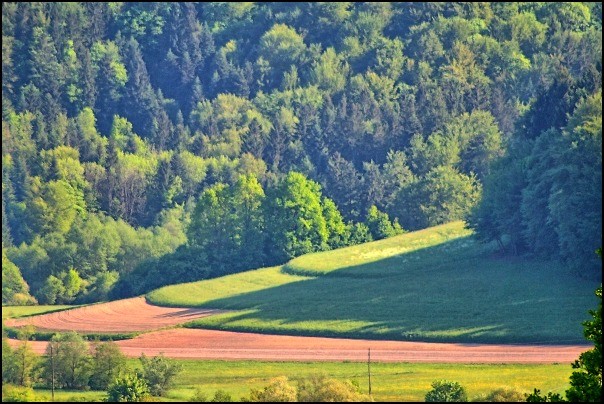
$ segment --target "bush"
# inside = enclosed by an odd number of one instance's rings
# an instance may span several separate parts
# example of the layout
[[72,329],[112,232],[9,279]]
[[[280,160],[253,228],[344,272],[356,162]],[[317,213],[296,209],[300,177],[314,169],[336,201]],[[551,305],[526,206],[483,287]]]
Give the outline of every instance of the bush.
[[192,402],[207,402],[209,401],[207,395],[199,389],[196,389],[195,394],[187,401]]
[[166,358],[161,354],[150,359],[146,357],[143,353],[139,359],[141,361],[143,368],[140,375],[148,386],[151,394],[157,396],[163,396],[173,384],[175,376],[182,370],[182,366],[179,364]]
[[478,402],[521,402],[525,400],[526,394],[520,392],[516,390],[504,388],[500,388],[490,392],[491,393],[481,395],[475,398],[471,401]]
[[212,402],[231,402],[233,401],[231,395],[223,390],[217,390],[214,395],[214,396],[211,401]]
[[467,402],[468,400],[465,389],[457,382],[453,382],[444,380],[432,382],[433,389],[425,395],[425,402]]
[[297,402],[297,391],[295,387],[290,384],[288,378],[284,376],[280,376],[270,380],[269,385],[260,390],[261,389],[252,389],[250,393],[250,402]]
[[117,378],[109,387],[107,401],[112,402],[138,402],[145,401],[149,394],[149,390],[145,381],[136,374],[128,374],[123,377]]
[[334,379],[329,379],[324,375],[313,375],[308,379],[303,379],[298,382],[298,393],[297,398],[299,402],[356,402],[369,401],[369,397],[364,395],[359,392],[358,387],[349,382],[344,382]]
[[2,402],[29,402],[36,401],[36,397],[32,388],[28,387],[14,386],[15,385],[6,384],[2,386]]

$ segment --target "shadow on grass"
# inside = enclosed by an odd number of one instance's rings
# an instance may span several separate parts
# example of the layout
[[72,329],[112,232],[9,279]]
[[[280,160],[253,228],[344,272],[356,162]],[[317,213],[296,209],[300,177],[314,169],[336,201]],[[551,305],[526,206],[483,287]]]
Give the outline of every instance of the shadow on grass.
[[492,250],[476,243],[468,236],[434,246],[360,265],[343,268],[317,277],[207,302],[204,307],[247,311],[221,315],[195,321],[192,326],[207,328],[280,334],[377,339],[480,343],[584,343],[581,322],[587,319],[587,310],[596,306],[594,292],[596,283],[571,276],[558,263],[532,260],[501,260],[490,257]]

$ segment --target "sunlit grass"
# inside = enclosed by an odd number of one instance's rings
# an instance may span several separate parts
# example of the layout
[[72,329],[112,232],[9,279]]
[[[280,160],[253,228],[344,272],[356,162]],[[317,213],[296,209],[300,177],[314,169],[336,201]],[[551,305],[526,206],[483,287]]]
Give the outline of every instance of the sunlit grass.
[[[442,364],[408,363],[371,363],[372,394],[375,401],[422,401],[434,380],[445,379],[460,382],[466,389],[470,399],[480,394],[486,394],[498,388],[512,388],[527,393],[537,386],[543,391],[552,391],[562,393],[568,388],[568,378],[572,370],[569,364],[545,365]],[[249,396],[250,389],[264,387],[272,377],[284,375],[292,380],[319,373],[341,380],[351,380],[357,382],[364,394],[368,392],[367,371],[367,364],[363,362],[283,362],[249,361],[187,360],[178,360],[183,366],[183,371],[177,376],[175,385],[161,401],[186,401],[194,395],[197,387],[211,399],[217,390],[223,390],[230,394],[236,401]],[[61,401],[76,397],[89,401],[99,399],[105,396],[105,392],[70,392],[56,391],[55,400]],[[140,367],[139,360],[130,359],[128,364],[131,369]],[[50,399],[50,390],[37,390],[36,392]]]
[[16,318],[29,316],[34,315],[47,313],[57,311],[65,310],[70,308],[79,307],[72,305],[38,305],[36,306],[2,306],[2,319],[9,318]]

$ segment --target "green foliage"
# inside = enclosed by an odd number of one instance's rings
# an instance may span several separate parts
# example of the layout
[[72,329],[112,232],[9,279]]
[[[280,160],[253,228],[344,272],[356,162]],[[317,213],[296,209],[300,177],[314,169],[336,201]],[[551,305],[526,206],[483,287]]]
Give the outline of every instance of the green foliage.
[[59,388],[80,389],[87,388],[90,377],[91,367],[91,357],[88,351],[88,346],[86,341],[78,334],[74,331],[63,334],[55,334],[47,346],[46,353],[47,356],[44,365],[43,376],[48,386],[52,383],[53,372],[55,380],[55,386]]
[[404,232],[396,219],[391,223],[387,214],[379,211],[375,205],[372,205],[367,214],[366,221],[368,227],[374,240],[379,240],[388,237],[390,237],[401,234]]
[[209,264],[214,268],[217,275],[261,266],[263,262],[264,226],[264,217],[261,208],[264,198],[264,191],[256,178],[252,175],[239,177],[234,186],[230,187],[224,184],[217,184],[203,192],[196,205],[188,231],[189,245],[200,248],[208,256]]
[[289,383],[289,378],[282,376],[270,380],[268,385],[261,389],[251,389],[249,400],[251,402],[293,402],[297,401],[297,392],[296,387]]
[[24,280],[18,267],[9,260],[3,247],[2,254],[2,304],[15,305],[24,305],[37,303],[35,299],[29,295],[29,286]]
[[457,382],[453,382],[445,380],[440,380],[432,382],[432,389],[426,394],[425,399],[426,402],[464,402],[468,401],[467,394],[464,387],[463,387]]
[[431,170],[420,180],[402,189],[398,197],[400,211],[398,215],[404,228],[417,229],[463,219],[468,215],[473,207],[479,202],[482,190],[481,184],[474,175],[468,176],[449,166],[440,166]]
[[[559,258],[580,273],[597,278],[601,264],[590,254],[601,228],[601,6],[597,3],[509,4],[472,3],[273,3],[20,3],[3,7],[3,81],[2,158],[3,244],[34,295],[42,298],[46,280],[74,268],[86,287],[74,300],[94,301],[135,292],[132,284],[144,278],[143,262],[148,262],[148,277],[157,277],[159,255],[170,254],[187,241],[183,231],[170,237],[157,229],[163,213],[175,208],[190,212],[199,195],[220,183],[235,186],[240,175],[255,174],[270,199],[271,189],[292,171],[322,184],[322,191],[348,221],[362,221],[373,204],[410,230],[465,217],[484,186],[483,201],[468,220],[484,240],[495,240],[514,253],[529,252]],[[276,240],[277,248],[259,248],[260,238],[240,239],[239,228],[231,235],[238,252],[208,259],[213,267],[234,272],[301,254],[366,241],[362,227],[343,226],[334,209],[320,198],[327,231],[313,210],[298,227],[315,228],[307,235],[288,223],[267,233]],[[199,265],[190,252],[175,258],[181,268],[171,281]],[[44,290],[50,300],[60,295],[51,281]],[[208,276],[202,264],[195,275]],[[180,218],[180,230],[186,227],[186,218]]]
[[521,402],[525,401],[526,395],[516,390],[508,388],[501,388],[494,390],[483,396],[479,396],[471,401],[490,402]]
[[[8,383],[20,386],[31,387],[37,376],[38,371],[37,367],[39,360],[33,351],[26,338],[24,338],[15,350],[9,344],[3,329],[2,350],[2,384]],[[16,389],[17,392],[23,391]],[[4,399],[4,391],[3,393],[3,401]]]
[[107,390],[111,383],[125,372],[126,358],[120,350],[119,346],[113,342],[96,342],[93,344],[94,350],[92,356],[91,377],[90,375],[89,386],[95,390]]
[[299,380],[298,384],[297,401],[302,402],[358,402],[369,401],[367,396],[360,393],[357,386],[348,381],[344,382],[335,379],[331,379],[323,374],[314,374],[308,378]]
[[540,389],[534,389],[533,393],[526,395],[526,402],[565,402],[565,401],[561,394],[549,392],[545,395],[541,395]]
[[267,218],[271,218],[266,224],[268,233],[274,237],[268,245],[271,262],[280,262],[307,253],[323,249],[329,236],[321,202],[320,184],[306,178],[302,173],[291,172],[268,193],[265,214]]
[[138,374],[127,374],[114,380],[107,390],[107,402],[139,402],[144,401],[149,395],[149,390],[145,381]]
[[168,390],[172,387],[175,381],[175,378],[182,369],[181,365],[171,360],[165,358],[162,354],[151,358],[147,358],[144,352],[139,359],[142,366],[139,376],[147,385],[151,394],[155,396],[164,396]]
[[12,353],[12,358],[14,362],[14,370],[12,382],[20,386],[31,387],[33,383],[36,379],[38,374],[38,368],[39,358],[33,351],[33,350],[26,339],[20,342],[20,344]]
[[232,402],[233,400],[231,395],[227,392],[223,390],[219,389],[215,393],[210,402]]
[[31,387],[16,386],[9,384],[2,384],[2,402],[34,402],[38,398]]
[[581,354],[578,359],[572,365],[573,368],[579,370],[573,372],[570,378],[570,387],[566,392],[567,399],[572,402],[600,402],[602,394],[602,286],[595,290],[595,294],[599,299],[597,310],[590,310],[591,320],[583,322],[585,338],[594,343],[594,348]]

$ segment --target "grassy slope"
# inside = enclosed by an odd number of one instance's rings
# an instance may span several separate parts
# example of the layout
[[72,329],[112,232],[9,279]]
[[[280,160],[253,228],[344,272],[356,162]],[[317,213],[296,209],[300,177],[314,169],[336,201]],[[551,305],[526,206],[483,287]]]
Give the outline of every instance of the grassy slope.
[[76,305],[38,305],[34,306],[2,306],[2,319],[9,318],[17,318],[59,311],[66,310],[72,308],[79,307]]
[[[484,394],[501,387],[512,388],[522,392],[531,392],[535,386],[544,391],[552,391],[562,393],[568,386],[568,378],[572,370],[569,364],[549,365],[480,365],[434,364],[374,363],[371,367],[372,373],[372,389],[374,401],[423,401],[425,394],[431,389],[430,385],[434,380],[443,379],[458,381],[466,388],[470,399],[480,394]],[[193,396],[197,387],[211,399],[215,391],[220,389],[226,391],[237,401],[243,397],[248,397],[250,389],[264,387],[272,377],[284,375],[292,379],[318,373],[342,380],[352,380],[358,382],[362,392],[367,393],[367,367],[365,363],[319,362],[281,362],[193,360],[178,360],[183,366],[183,371],[176,379],[176,384],[161,401],[186,401]],[[95,392],[61,392],[54,398],[61,400],[80,397],[87,401],[100,399],[105,393]],[[130,359],[128,365],[133,368],[141,367],[137,359]],[[50,391],[38,389],[36,393],[50,399]]]
[[194,322],[195,327],[273,333],[406,340],[517,343],[584,343],[581,321],[588,318],[587,310],[595,306],[595,282],[581,279],[568,273],[558,263],[535,260],[494,258],[492,247],[478,244],[460,222],[456,222],[375,242],[328,252],[307,255],[295,259],[282,268],[276,267],[251,271],[222,278],[161,288],[147,295],[150,301],[158,305],[195,306],[238,310],[231,313],[201,319]]

